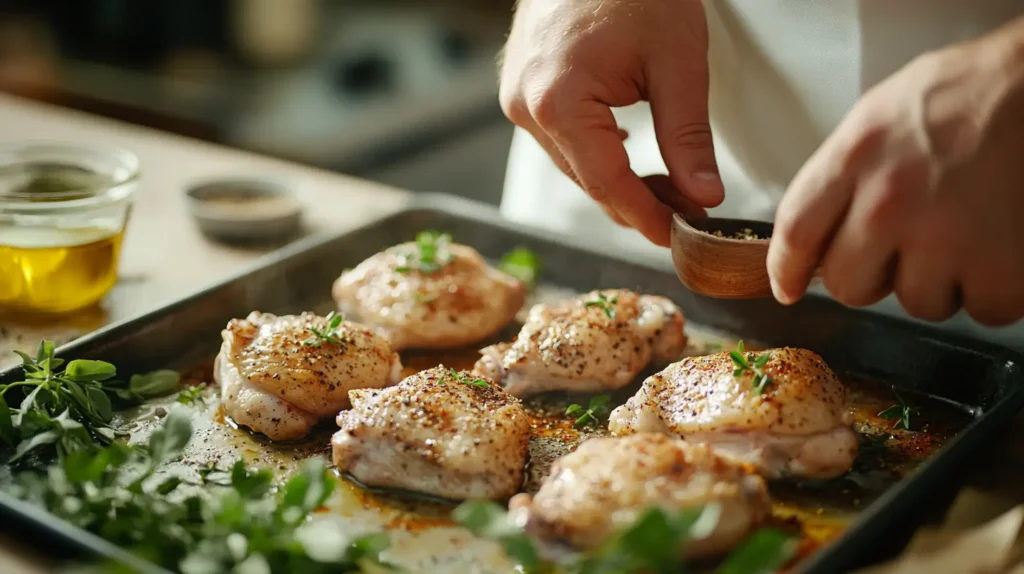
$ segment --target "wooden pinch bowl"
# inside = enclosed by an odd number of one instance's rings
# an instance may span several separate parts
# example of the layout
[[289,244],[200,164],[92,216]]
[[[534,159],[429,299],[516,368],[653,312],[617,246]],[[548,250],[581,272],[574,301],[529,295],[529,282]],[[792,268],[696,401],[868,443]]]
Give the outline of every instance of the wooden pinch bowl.
[[[673,218],[671,249],[674,266],[681,282],[692,291],[709,297],[731,299],[770,297],[772,293],[766,263],[769,241],[773,228],[772,223],[750,220],[714,218],[687,219],[677,213]],[[731,236],[743,232],[752,233],[758,239],[739,239]],[[718,230],[725,237],[713,235]]]

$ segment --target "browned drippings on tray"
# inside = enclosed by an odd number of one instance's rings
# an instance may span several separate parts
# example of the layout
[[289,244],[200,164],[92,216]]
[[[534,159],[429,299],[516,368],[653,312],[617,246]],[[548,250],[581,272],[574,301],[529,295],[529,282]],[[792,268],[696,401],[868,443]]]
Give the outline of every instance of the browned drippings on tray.
[[[894,421],[881,418],[878,413],[896,403],[897,399],[889,386],[861,380],[845,380],[855,417],[855,427],[861,437],[861,447],[853,470],[845,476],[829,481],[793,480],[772,481],[768,486],[774,501],[774,525],[800,531],[801,541],[797,561],[812,554],[823,545],[842,535],[852,518],[970,423],[970,414],[947,403],[903,391],[900,396],[919,411],[912,417],[911,431],[893,428]],[[609,434],[604,425],[577,430],[564,410],[572,403],[584,404],[590,395],[569,396],[563,393],[550,394],[526,399],[524,405],[531,418],[530,460],[523,487],[524,491],[535,492],[556,459],[574,449],[584,439]],[[449,515],[455,504],[414,494],[363,488],[350,478],[339,477],[342,490],[365,510],[386,513],[388,530],[415,533],[437,527],[452,526]],[[275,444],[263,437],[241,432],[252,462],[271,461],[268,451],[275,456],[293,454],[295,459],[327,455],[334,426],[329,420],[306,439],[294,444]],[[405,376],[441,364],[449,368],[470,370],[479,356],[476,348],[451,352],[408,352],[402,354]],[[691,341],[686,355],[705,354],[734,346],[736,341],[723,341],[691,332]],[[211,363],[205,363],[184,373],[187,382],[211,381]],[[631,385],[613,393],[609,409],[622,404],[640,388],[642,377]],[[756,346],[747,344],[749,350],[759,350]]]

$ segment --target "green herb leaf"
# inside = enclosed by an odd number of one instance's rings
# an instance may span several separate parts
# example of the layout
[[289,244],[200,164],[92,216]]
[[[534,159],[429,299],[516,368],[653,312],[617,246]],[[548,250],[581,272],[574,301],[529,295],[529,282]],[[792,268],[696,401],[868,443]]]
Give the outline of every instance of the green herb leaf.
[[116,368],[112,364],[101,361],[87,360],[75,360],[68,363],[65,372],[65,376],[77,382],[102,381],[109,379],[116,376]]
[[12,422],[11,414],[11,410],[2,395],[0,395],[0,439],[9,446],[13,446],[17,441],[17,435]]
[[604,293],[598,293],[596,299],[584,302],[584,306],[588,308],[593,307],[597,307],[601,308],[609,319],[614,319],[616,314],[614,307],[618,299],[618,294],[609,299]]
[[207,383],[201,383],[199,384],[188,387],[180,391],[176,399],[178,403],[190,406],[194,405],[197,403],[203,406],[206,404],[203,395],[208,386]]
[[395,269],[400,273],[405,273],[415,270],[428,274],[437,272],[451,261],[453,257],[449,250],[452,235],[428,229],[417,234],[414,247],[412,251],[400,255],[401,264]]
[[898,404],[889,407],[878,413],[879,417],[890,420],[896,420],[892,428],[896,429],[901,428],[908,431],[911,430],[910,425],[910,419],[913,414],[918,414],[919,410],[908,405],[899,394],[893,386],[892,390],[897,399]]
[[728,556],[714,573],[719,574],[770,574],[777,571],[795,554],[797,547],[794,539],[785,533],[774,529],[763,529],[753,533]]
[[46,431],[36,434],[27,439],[20,442],[16,448],[14,455],[10,458],[10,462],[15,462],[30,452],[42,446],[55,443],[61,437],[61,432],[56,429],[51,429]]
[[499,269],[516,278],[526,285],[531,288],[535,285],[541,269],[541,263],[539,258],[533,252],[526,248],[520,246],[505,254],[502,259],[499,265]]
[[130,391],[138,397],[142,399],[159,397],[167,395],[179,388],[181,381],[180,375],[176,372],[172,370],[158,370],[153,372],[145,374],[136,374],[131,377],[128,386]]
[[161,464],[179,456],[190,439],[192,432],[192,425],[189,415],[180,409],[171,409],[160,428],[152,432],[149,442],[149,457],[157,464]]
[[338,330],[344,320],[344,316],[331,311],[325,318],[327,322],[326,330],[311,326],[307,328],[314,335],[303,342],[303,345],[319,347],[325,342],[341,345],[346,345],[349,341],[346,335]]
[[464,372],[460,372],[453,369],[449,369],[449,375],[455,379],[456,381],[461,383],[485,388],[490,386],[486,380],[477,378],[472,378]]
[[766,352],[755,356],[751,363],[746,356],[743,341],[739,341],[736,349],[729,352],[729,355],[736,368],[733,373],[734,378],[739,379],[745,374],[749,373],[752,377],[752,384],[755,391],[758,395],[762,394],[773,382],[771,378],[764,370],[764,368],[770,360],[771,356],[770,352]]
[[578,429],[591,424],[596,424],[600,422],[598,418],[607,412],[607,407],[611,399],[610,395],[597,395],[589,400],[587,409],[577,404],[571,404],[566,410],[566,416],[577,417],[574,423],[574,427]]

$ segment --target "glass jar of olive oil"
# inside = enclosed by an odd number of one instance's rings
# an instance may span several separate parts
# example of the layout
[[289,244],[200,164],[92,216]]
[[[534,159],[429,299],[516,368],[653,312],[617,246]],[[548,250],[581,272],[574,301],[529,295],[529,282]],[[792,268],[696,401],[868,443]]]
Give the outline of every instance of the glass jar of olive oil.
[[101,300],[116,283],[122,237],[139,177],[139,160],[128,151],[63,144],[29,144],[0,149],[0,312],[33,313],[66,313],[90,306]]

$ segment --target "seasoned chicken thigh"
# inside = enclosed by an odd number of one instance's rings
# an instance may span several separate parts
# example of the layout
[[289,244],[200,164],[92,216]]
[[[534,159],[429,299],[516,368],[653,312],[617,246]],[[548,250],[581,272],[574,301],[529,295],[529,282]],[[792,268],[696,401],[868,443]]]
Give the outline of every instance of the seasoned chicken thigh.
[[663,364],[678,358],[686,346],[683,315],[678,307],[665,297],[638,294],[627,289],[592,292],[551,305],[537,304],[530,310],[527,320],[514,343],[501,343],[484,348],[474,370],[477,375],[500,380],[511,394],[520,397],[556,390],[584,392],[618,389],[630,383],[648,364]]
[[[649,377],[638,392],[610,414],[609,429],[616,435],[651,432],[661,432],[680,437],[690,442],[704,442],[753,464],[766,476],[774,478],[791,475],[815,478],[832,478],[843,474],[851,468],[857,453],[858,443],[844,387],[820,356],[808,350],[792,348],[779,348],[760,353],[743,353],[750,369],[739,369],[728,353],[686,358]],[[770,378],[761,391],[756,387],[757,370]]]
[[630,526],[649,509],[656,506],[672,514],[714,503],[719,505],[720,513],[717,525],[707,537],[690,541],[685,550],[688,557],[697,557],[718,554],[731,548],[770,515],[770,501],[763,478],[749,472],[737,461],[722,456],[706,445],[695,445],[657,433],[647,433],[618,438],[594,438],[586,441],[575,451],[556,461],[549,476],[535,495],[519,494],[510,500],[510,514],[518,523],[525,523],[527,532],[538,538],[584,550],[598,546],[617,532]]
[[492,382],[439,366],[407,377],[396,386],[380,390],[357,390],[351,392],[352,408],[339,414],[337,420],[340,429],[332,439],[334,464],[368,486],[388,487],[421,492],[449,499],[507,499],[520,488],[526,463],[530,423],[521,403]]
[[443,235],[421,233],[417,240],[392,247],[367,259],[353,269],[345,272],[335,281],[332,292],[338,307],[346,315],[377,329],[389,339],[394,349],[437,349],[458,348],[482,341],[494,335],[512,320],[524,303],[526,291],[524,284],[512,276],[492,267],[471,247],[452,243]]
[[290,440],[302,437],[322,418],[328,417],[349,406],[349,390],[357,388],[379,388],[394,384],[401,378],[401,362],[385,339],[365,327],[333,316],[327,318],[308,313],[280,316],[255,311],[244,319],[232,319],[222,333],[223,343],[215,362],[214,377],[220,386],[224,411],[236,423],[264,434],[273,440]]

